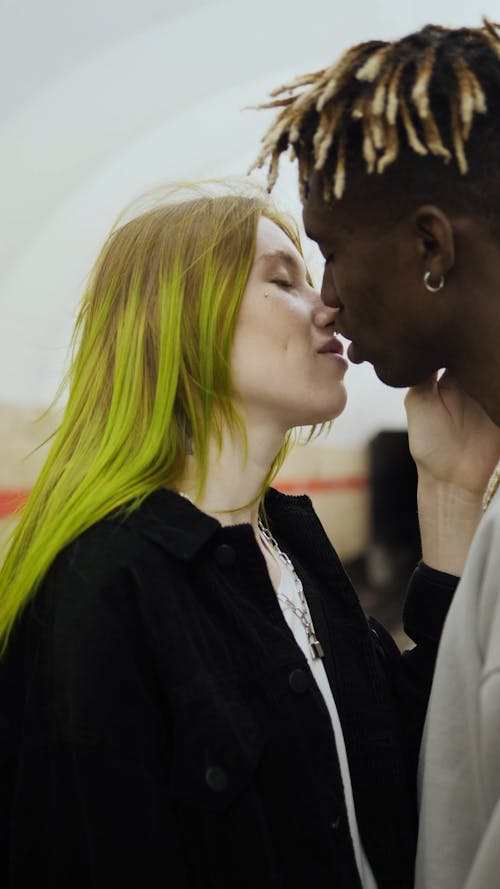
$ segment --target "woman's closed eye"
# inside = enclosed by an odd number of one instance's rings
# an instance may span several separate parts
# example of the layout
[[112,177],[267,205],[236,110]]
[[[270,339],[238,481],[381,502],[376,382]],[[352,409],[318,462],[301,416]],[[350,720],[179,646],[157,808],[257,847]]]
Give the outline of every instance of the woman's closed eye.
[[291,289],[294,285],[293,281],[288,280],[279,278],[274,278],[276,279],[272,279],[270,283],[274,284],[280,287],[287,289]]

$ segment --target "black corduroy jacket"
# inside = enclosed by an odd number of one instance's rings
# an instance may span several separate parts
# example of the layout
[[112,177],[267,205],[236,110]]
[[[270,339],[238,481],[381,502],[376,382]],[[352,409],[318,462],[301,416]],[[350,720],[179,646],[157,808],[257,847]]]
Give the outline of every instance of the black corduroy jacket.
[[[158,490],[129,519],[110,518],[91,527],[59,555],[15,633],[6,661],[0,667],[0,756],[2,804],[0,834],[5,844],[2,885],[15,889],[284,889],[323,885],[343,889],[359,888],[332,726],[326,706],[281,611],[250,525],[224,527],[173,492]],[[414,793],[417,754],[440,632],[457,580],[419,565],[413,577],[406,606],[406,627],[418,646],[402,657],[384,629],[366,620],[351,585],[308,500],[270,491],[266,502],[271,530],[301,576],[344,732],[361,837],[380,889],[411,888],[416,827]]]

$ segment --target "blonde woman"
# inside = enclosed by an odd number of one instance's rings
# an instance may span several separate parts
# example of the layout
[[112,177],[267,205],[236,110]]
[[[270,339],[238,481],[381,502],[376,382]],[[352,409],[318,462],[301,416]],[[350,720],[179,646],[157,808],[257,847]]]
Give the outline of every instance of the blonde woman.
[[[302,889],[309,885],[389,889],[411,886],[415,835],[413,788],[416,756],[440,630],[477,514],[450,493],[449,481],[434,478],[434,497],[450,507],[434,521],[433,568],[418,566],[409,592],[407,630],[419,644],[403,659],[384,630],[365,619],[353,589],[307,498],[285,496],[269,488],[297,426],[324,424],[344,410],[346,361],[333,330],[336,310],[326,307],[311,284],[295,229],[259,191],[180,192],[112,232],[93,271],[77,325],[66,412],[44,468],[21,518],[0,578],[0,627],[5,651],[1,674],[1,730],[6,881],[12,889],[166,889]],[[478,502],[488,474],[489,422],[452,386],[435,404],[432,440],[417,416],[416,458],[423,454],[429,479],[429,452],[439,443],[440,470],[450,442],[449,412],[461,415],[460,443],[474,468]],[[421,402],[414,394],[415,417]]]

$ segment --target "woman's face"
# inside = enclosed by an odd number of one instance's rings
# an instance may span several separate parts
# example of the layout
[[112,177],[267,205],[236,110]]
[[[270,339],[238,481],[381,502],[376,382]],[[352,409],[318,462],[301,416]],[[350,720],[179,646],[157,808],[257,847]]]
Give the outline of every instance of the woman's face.
[[297,426],[318,423],[334,418],[342,412],[347,398],[343,380],[348,365],[342,354],[341,342],[333,335],[334,320],[339,310],[323,305],[318,292],[307,282],[305,264],[299,252],[283,231],[266,217],[261,217],[258,228],[254,260],[242,299],[234,333],[231,364],[233,382],[239,402],[250,422],[270,422],[284,430]]

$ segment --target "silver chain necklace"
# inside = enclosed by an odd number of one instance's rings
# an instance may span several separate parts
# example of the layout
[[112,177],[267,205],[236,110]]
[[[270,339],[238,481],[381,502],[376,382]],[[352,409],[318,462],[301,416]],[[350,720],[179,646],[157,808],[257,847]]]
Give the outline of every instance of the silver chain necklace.
[[281,550],[277,542],[271,533],[263,524],[259,517],[258,526],[261,540],[277,561],[283,565],[292,576],[302,607],[297,606],[289,597],[282,593],[277,593],[278,599],[292,611],[304,626],[313,660],[324,657],[324,652],[309,615],[308,608],[302,584],[289,557]]

